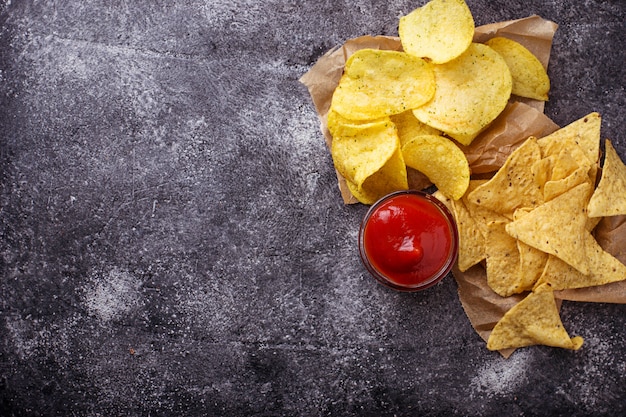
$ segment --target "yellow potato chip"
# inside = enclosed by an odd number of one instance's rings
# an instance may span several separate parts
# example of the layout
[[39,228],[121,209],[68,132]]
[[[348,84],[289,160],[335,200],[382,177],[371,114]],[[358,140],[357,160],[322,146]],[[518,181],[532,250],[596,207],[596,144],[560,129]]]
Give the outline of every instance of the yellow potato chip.
[[331,109],[337,112],[348,119],[359,120],[375,119],[403,112],[419,106],[430,100],[433,96],[435,89],[434,73],[431,65],[422,59],[403,52],[385,50],[361,49],[356,52],[347,60],[343,74],[331,100]]
[[331,145],[331,153],[335,167],[340,174],[348,181],[359,187],[371,176],[382,168],[387,162],[399,149],[399,141],[395,127],[389,118],[380,119],[366,123],[353,123],[332,112],[328,115],[328,125],[333,137]]
[[536,286],[548,283],[555,290],[571,289],[602,285],[614,282],[622,281],[626,279],[626,266],[610,254],[602,249],[593,236],[589,233],[585,233],[583,238],[585,245],[585,252],[584,256],[588,259],[590,272],[588,275],[583,274],[557,257],[551,256],[547,262],[541,277],[537,282]]
[[470,10],[464,0],[432,0],[423,6],[400,18],[398,30],[403,49],[408,53],[423,58],[427,58],[438,64],[447,62],[459,56],[469,47],[474,35],[474,20]]
[[511,219],[515,210],[521,207],[535,207],[543,202],[543,194],[540,187],[534,179],[532,167],[534,162],[540,159],[541,153],[534,137],[527,140],[509,156],[500,170],[493,176],[491,180],[471,192],[468,197],[471,202],[506,216]]
[[472,43],[466,51],[457,58],[444,64],[434,65],[436,88],[434,96],[428,103],[413,110],[414,114],[420,121],[444,132],[466,146],[503,111],[507,104],[511,93],[512,81],[510,72],[503,58],[491,48],[482,44]]
[[622,161],[609,140],[605,140],[606,154],[602,174],[598,185],[592,196],[588,205],[588,215],[591,217],[605,217],[626,214],[626,166]]
[[548,101],[548,93],[550,89],[550,80],[546,70],[538,59],[527,49],[519,43],[510,39],[502,37],[495,37],[484,43],[492,48],[502,56],[506,62],[511,72],[513,82],[512,87],[512,94],[523,97],[544,101]]
[[521,292],[520,286],[519,273],[520,261],[517,241],[506,232],[505,227],[508,222],[502,221],[495,221],[487,224],[487,233],[485,239],[487,283],[492,290],[500,296],[505,297]]
[[535,345],[544,345],[568,349],[577,350],[583,345],[583,339],[578,336],[571,338],[563,326],[556,303],[553,292],[545,286],[531,293],[506,313],[493,329],[488,339],[487,348],[491,350],[500,350],[508,348],[516,348]]
[[469,165],[464,153],[451,141],[445,137],[434,135],[421,135],[413,138],[402,147],[402,153],[406,165],[423,173],[436,185],[443,194],[455,200],[460,199],[468,188],[470,174]]
[[591,192],[591,186],[587,183],[579,185],[550,201],[539,206],[524,216],[508,224],[505,229],[511,236],[535,248],[558,257],[574,267],[584,274],[589,274],[589,265],[586,257],[582,256],[585,252],[585,243],[582,238],[586,230],[587,217],[585,208]]
[[416,118],[411,110],[399,114],[390,116],[392,121],[396,126],[401,145],[402,146],[416,136],[425,135],[440,135],[442,132],[421,122]]
[[364,204],[372,204],[389,193],[401,190],[405,190],[408,188],[406,166],[403,161],[401,152],[399,146],[392,155],[381,168],[365,179],[360,185],[347,181],[348,188],[354,197],[360,202]]

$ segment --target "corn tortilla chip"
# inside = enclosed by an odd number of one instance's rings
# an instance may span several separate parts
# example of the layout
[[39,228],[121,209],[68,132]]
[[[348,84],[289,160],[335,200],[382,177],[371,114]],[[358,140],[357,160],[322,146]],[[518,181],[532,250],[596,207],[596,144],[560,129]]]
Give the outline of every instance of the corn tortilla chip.
[[511,219],[515,210],[520,207],[535,207],[543,202],[543,194],[541,188],[537,183],[534,177],[532,167],[534,162],[540,159],[541,155],[536,139],[531,137],[512,153],[498,172],[493,176],[491,180],[471,192],[468,197],[471,202],[506,216]]
[[590,168],[586,166],[582,166],[577,169],[566,177],[558,180],[547,181],[544,186],[544,200],[549,201],[558,196],[570,190],[576,186],[585,183],[591,184],[588,174]]
[[487,348],[491,350],[500,350],[508,348],[516,348],[535,345],[544,345],[574,350],[580,349],[584,340],[578,336],[571,338],[563,326],[557,307],[553,291],[548,289],[545,286],[531,293],[507,312],[492,330],[487,343]]
[[[542,138],[537,141],[542,151],[542,155],[546,156],[554,146],[560,151],[559,144],[566,140],[573,139],[575,143],[581,147],[588,159],[594,166],[598,163],[599,156],[601,118],[600,113],[593,112],[585,116],[556,131],[549,135]],[[595,177],[593,180],[595,184]]]
[[588,212],[590,217],[605,217],[626,214],[626,166],[622,161],[609,140],[605,140],[605,144],[606,154],[602,174],[599,183],[590,200],[588,207]]
[[610,254],[602,249],[595,239],[589,232],[584,235],[585,245],[585,255],[589,261],[590,273],[587,275],[583,274],[563,261],[551,255],[542,274],[535,286],[547,283],[555,290],[582,288],[606,284],[621,281],[626,279],[626,266]]
[[586,208],[587,202],[591,192],[591,186],[587,183],[579,185],[550,201],[543,204],[519,219],[508,224],[506,230],[511,236],[535,248],[558,257],[566,262],[584,274],[590,273],[588,261],[585,256],[585,242],[583,238],[587,221]]
[[519,270],[520,262],[519,253],[516,240],[507,233],[505,228],[508,222],[498,221],[487,223],[487,232],[485,240],[487,282],[490,288],[500,296],[505,297],[521,292],[519,279],[520,277]]

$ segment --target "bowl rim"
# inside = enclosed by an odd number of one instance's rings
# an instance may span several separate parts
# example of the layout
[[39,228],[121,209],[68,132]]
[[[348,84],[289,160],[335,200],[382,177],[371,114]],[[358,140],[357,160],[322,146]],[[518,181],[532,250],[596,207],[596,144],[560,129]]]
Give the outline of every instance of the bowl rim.
[[[361,222],[358,235],[359,254],[363,264],[368,271],[377,281],[385,286],[401,292],[415,292],[427,289],[440,282],[452,269],[458,258],[459,244],[459,235],[456,221],[452,213],[445,204],[432,195],[422,190],[409,189],[392,192],[382,197],[371,205]],[[365,249],[364,238],[366,226],[370,218],[378,209],[383,204],[402,195],[414,195],[427,201],[436,207],[448,224],[451,236],[451,243],[449,255],[442,267],[431,278],[426,280],[415,286],[406,286],[395,283],[385,276],[383,272],[374,267],[370,261]]]

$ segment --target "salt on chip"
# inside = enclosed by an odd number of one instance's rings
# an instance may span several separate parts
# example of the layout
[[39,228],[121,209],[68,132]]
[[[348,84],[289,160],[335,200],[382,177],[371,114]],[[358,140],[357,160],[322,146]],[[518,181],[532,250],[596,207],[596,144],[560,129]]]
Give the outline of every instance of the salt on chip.
[[570,338],[562,323],[554,296],[554,292],[545,285],[531,293],[509,310],[495,326],[488,339],[487,346],[488,350],[498,350],[536,345],[544,345],[574,350],[578,350],[583,345],[583,338],[579,336]]
[[543,202],[543,194],[541,188],[534,179],[532,167],[534,162],[541,158],[541,154],[535,138],[531,137],[524,142],[521,146],[511,153],[499,171],[493,176],[491,180],[471,192],[468,197],[473,203],[497,212],[506,216],[511,219],[515,210],[520,207],[535,207]]
[[463,196],[468,188],[470,176],[469,164],[465,155],[458,146],[445,137],[436,135],[421,135],[413,138],[402,146],[402,153],[406,165],[423,173],[438,187],[441,192],[452,199],[457,200]]
[[331,100],[331,109],[337,112],[348,119],[359,120],[375,119],[399,113],[420,106],[431,99],[435,91],[434,73],[431,65],[422,59],[406,53],[397,51],[368,49],[361,49],[350,56],[346,62],[343,74]]
[[419,57],[430,59],[434,63],[439,64],[447,62],[461,55],[469,46],[473,39],[475,26],[472,14],[464,0],[432,0],[423,6],[400,18],[398,32],[404,51]]
[[592,196],[588,205],[588,215],[591,217],[605,217],[626,214],[626,166],[622,161],[609,140],[605,140],[605,158],[601,177],[598,185]]
[[521,44],[508,38],[500,37],[494,37],[484,43],[491,47],[503,57],[510,69],[513,81],[512,88],[512,94],[523,97],[543,101],[547,101],[550,88],[550,80],[545,69],[537,57]]
[[503,111],[507,104],[511,94],[512,82],[511,74],[503,58],[491,48],[482,44],[472,43],[464,53],[455,59],[446,63],[433,66],[435,75],[436,87],[434,96],[428,103],[413,110],[416,117],[422,122],[442,131],[462,144],[467,145]]
[[510,223],[506,227],[507,232],[513,237],[535,248],[558,257],[585,274],[590,273],[588,261],[585,256],[585,243],[582,237],[586,231],[587,218],[585,209],[591,192],[591,187],[588,183],[584,183],[539,206],[521,218]]

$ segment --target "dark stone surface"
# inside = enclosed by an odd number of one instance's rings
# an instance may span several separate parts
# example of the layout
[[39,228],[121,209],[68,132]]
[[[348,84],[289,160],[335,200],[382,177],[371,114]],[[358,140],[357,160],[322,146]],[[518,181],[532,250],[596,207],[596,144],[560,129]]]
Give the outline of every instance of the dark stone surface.
[[[520,349],[507,360],[489,351],[471,327],[461,307],[452,277],[421,294],[399,294],[374,283],[359,262],[355,243],[359,221],[367,208],[341,204],[331,164],[307,90],[297,80],[323,52],[351,37],[367,34],[397,34],[397,19],[424,1],[200,1],[0,1],[0,225],[1,229],[0,334],[0,416],[208,415],[212,416],[481,415],[623,415],[626,411],[626,306],[565,303],[561,312],[567,329],[586,338],[585,347],[576,353],[544,347]],[[625,35],[626,4],[621,0],[469,0],[477,25],[538,14],[559,23],[549,70],[553,88],[545,113],[563,125],[595,110],[603,114],[603,136],[612,138],[622,158],[626,160]]]

